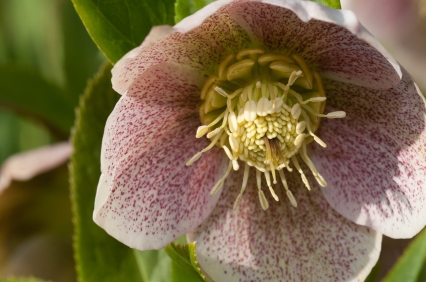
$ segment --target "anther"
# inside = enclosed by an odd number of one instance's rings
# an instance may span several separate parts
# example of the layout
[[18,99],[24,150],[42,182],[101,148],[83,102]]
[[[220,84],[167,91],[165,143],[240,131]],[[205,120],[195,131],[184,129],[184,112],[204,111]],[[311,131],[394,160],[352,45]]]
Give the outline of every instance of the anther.
[[262,190],[261,189],[261,174],[260,170],[256,169],[256,176],[258,191],[259,200],[262,207],[265,210],[269,208],[269,204]]
[[300,116],[301,112],[301,108],[299,104],[297,103],[295,104],[294,104],[291,110],[291,114],[293,117],[293,118],[297,120]]
[[295,138],[294,143],[295,146],[300,146],[304,140],[306,136],[306,134],[300,134]]
[[237,207],[239,203],[246,188],[249,175],[249,170],[250,168],[248,164],[246,162],[245,164],[244,173],[243,177],[243,181],[241,190],[234,204],[233,209],[235,210]]
[[291,159],[296,169],[300,174],[303,182],[309,191],[310,190],[311,190],[309,183],[298,162],[296,156],[292,156]]
[[342,111],[337,111],[335,112],[331,112],[326,115],[326,117],[331,118],[344,118],[346,116],[346,112]]
[[227,98],[229,97],[229,94],[224,90],[218,86],[217,86],[214,88],[217,93]]
[[187,161],[186,166],[188,166],[192,165],[195,161],[199,159],[203,153],[209,150],[214,146],[221,136],[223,131],[222,129],[220,132],[220,133],[215,136],[210,145],[201,151],[194,155],[191,159]]
[[291,203],[294,207],[297,207],[297,203],[296,200],[290,190],[287,190],[286,192],[289,199]]
[[251,100],[249,101],[247,101],[244,107],[244,117],[246,121],[250,122],[255,120],[257,115],[257,106],[255,101]]
[[267,184],[271,194],[276,201],[279,201],[279,199],[272,187],[269,171],[265,171],[264,173]]
[[197,129],[196,138],[201,138],[206,132],[207,134],[208,129],[212,126],[219,122],[225,116],[226,112],[224,111],[223,113],[219,115],[216,119],[209,124],[207,125],[203,125],[198,127]]
[[322,176],[320,176],[317,170],[312,162],[307,155],[306,145],[304,144],[303,143],[302,149],[300,155],[302,159],[305,163],[311,170],[318,183],[323,187],[327,187],[327,183]]
[[231,171],[232,166],[232,162],[229,162],[228,167],[224,175],[213,187],[210,193],[211,196],[213,196],[219,191],[221,187],[224,182],[224,181],[228,176]]
[[296,133],[299,134],[303,133],[305,131],[306,127],[306,122],[304,121],[300,121],[296,126]]

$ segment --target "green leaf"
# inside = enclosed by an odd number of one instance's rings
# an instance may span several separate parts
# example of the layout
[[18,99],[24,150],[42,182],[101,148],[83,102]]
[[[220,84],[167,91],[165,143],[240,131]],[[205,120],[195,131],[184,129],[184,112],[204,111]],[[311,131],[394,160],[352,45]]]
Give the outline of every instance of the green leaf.
[[10,277],[8,278],[0,278],[0,282],[47,282],[47,281],[36,278],[28,277],[30,278],[14,277]]
[[19,67],[7,66],[0,66],[0,107],[6,108],[17,112],[17,113],[32,117],[45,124],[54,134],[59,135],[60,139],[67,139],[68,133],[74,122],[74,109],[69,97],[64,91],[47,81],[37,73]]
[[184,18],[194,13],[205,6],[215,1],[216,0],[176,0],[175,7],[175,23],[179,22]]
[[325,6],[336,9],[341,9],[341,5],[340,0],[310,0],[310,1],[319,3]]
[[135,47],[139,46],[153,25],[159,25],[166,24],[173,25],[174,15],[174,0],[158,0],[154,1],[150,0],[72,0],[77,11],[92,38],[104,54],[114,63],[118,61],[122,56]]
[[172,243],[165,248],[167,253],[168,253],[172,260],[172,274],[173,272],[172,281],[175,282],[185,281],[192,282],[201,282],[206,280],[196,259],[196,247],[195,243],[183,244],[176,244]]
[[[216,0],[176,0],[175,7],[175,23],[179,22],[186,17],[193,14],[205,6],[215,1]],[[340,0],[311,0],[311,1],[319,3],[331,8],[340,9],[341,9]]]
[[387,275],[383,281],[386,282],[398,282],[402,281],[407,282],[422,282],[426,281],[426,228],[420,233],[418,234],[414,240],[405,251],[404,253],[391,270]]
[[127,281],[125,282],[143,281],[139,266],[133,250],[124,245],[109,235],[92,221],[92,216],[97,185],[100,174],[100,155],[103,132],[107,118],[118,100],[119,95],[112,90],[111,81],[111,63],[103,67],[98,75],[89,84],[80,100],[80,107],[77,113],[76,123],[72,139],[74,150],[71,160],[71,189],[73,208],[75,234],[74,249],[77,267],[78,282],[92,282],[97,281],[108,282]]
[[172,263],[171,259],[168,255],[164,249],[158,250],[142,251],[134,250],[138,263],[140,267],[142,276],[144,281],[155,282],[170,282],[172,275]]
[[71,1],[67,0],[62,3],[60,12],[61,26],[61,33],[63,36],[63,65],[65,76],[65,83],[66,87],[72,94],[72,99],[77,107],[79,98],[87,83],[87,80],[94,75],[105,60],[105,58],[88,34],[83,24],[77,14]]

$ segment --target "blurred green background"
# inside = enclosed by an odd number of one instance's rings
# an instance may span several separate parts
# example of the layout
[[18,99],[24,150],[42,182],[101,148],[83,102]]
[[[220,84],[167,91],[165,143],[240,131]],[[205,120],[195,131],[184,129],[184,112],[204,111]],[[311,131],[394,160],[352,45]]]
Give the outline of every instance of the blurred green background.
[[[13,154],[46,145],[69,139],[79,98],[87,83],[103,62],[105,58],[92,41],[76,12],[70,0],[0,0],[0,164]],[[33,276],[53,281],[71,282],[76,280],[72,248],[72,226],[67,163],[51,171],[38,176],[29,181],[14,181],[11,186],[2,193],[0,199],[0,280],[11,275],[18,276]]]
[[[96,71],[105,58],[92,41],[77,14],[70,0],[0,0],[0,75],[0,120],[0,164],[11,154],[37,147],[68,138],[73,119],[74,109],[78,103],[78,97],[82,92],[88,80]],[[60,111],[66,111],[68,123],[61,126],[49,124],[39,111],[45,112],[57,110],[57,105],[45,98],[49,98],[49,94],[46,89],[53,89],[58,93],[59,99],[68,104],[67,108]],[[18,102],[22,99],[38,99],[39,109],[32,109]],[[12,93],[8,90],[19,87],[20,93]],[[12,74],[4,75],[7,71]]]

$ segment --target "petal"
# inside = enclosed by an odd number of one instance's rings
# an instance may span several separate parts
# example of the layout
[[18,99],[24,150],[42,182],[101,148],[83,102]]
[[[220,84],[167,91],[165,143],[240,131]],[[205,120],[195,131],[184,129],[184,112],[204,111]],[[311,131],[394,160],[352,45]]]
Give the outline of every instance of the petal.
[[288,1],[264,0],[245,2],[231,7],[229,13],[247,32],[254,40],[273,51],[277,50],[292,54],[296,53],[302,56],[310,66],[322,72],[325,77],[339,81],[381,89],[385,89],[395,86],[401,78],[401,72],[398,64],[359,22],[351,11],[331,9],[310,1]]
[[129,52],[115,64],[112,70],[113,77],[112,82],[115,90],[120,94],[124,94],[131,82],[117,78],[125,69],[128,62],[133,60],[140,52],[142,47],[145,47],[154,42],[175,31],[172,26],[163,25],[161,26],[156,26],[152,27],[150,33],[146,37],[141,45],[134,49]]
[[221,59],[225,58],[230,53],[235,53],[250,46],[252,42],[245,30],[241,28],[236,21],[231,18],[229,14],[229,9],[234,5],[234,1],[226,0],[219,0],[211,3],[192,15],[184,19],[173,27],[178,31],[184,33],[194,33],[202,38],[212,46],[216,47],[216,52],[220,52],[222,54]]
[[203,74],[213,74],[215,69],[220,61],[220,56],[211,45],[206,42],[196,33],[184,34],[178,32],[174,32],[144,46],[138,47],[133,50],[119,61],[112,71],[113,75],[112,82],[114,90],[121,94],[125,93],[133,82],[144,72],[149,68],[160,63],[174,63]]
[[27,181],[35,176],[53,169],[67,161],[72,153],[72,147],[69,142],[62,142],[53,145],[42,147],[29,151],[14,155],[6,160],[2,166],[0,172],[0,192],[9,186],[12,180]]
[[[264,212],[260,206],[253,168],[249,184],[237,209],[233,210],[233,204],[238,194],[242,176],[241,169],[238,175],[231,175],[226,182],[220,199],[215,209],[207,220],[187,237],[191,241],[197,241],[197,259],[201,267],[213,281],[340,281],[363,280],[377,261],[380,252],[381,234],[362,226],[357,225],[342,217],[329,206],[318,188],[309,193],[303,185],[297,172],[287,173],[287,179],[299,206],[295,209],[289,202],[282,187],[275,184],[274,188],[280,198],[280,202],[275,202],[268,192],[269,209]],[[266,184],[263,179],[263,191],[267,192]],[[316,181],[311,178],[310,183]]]
[[224,155],[217,147],[211,150],[189,168],[184,164],[196,153],[209,144],[205,139],[197,140],[194,135],[199,124],[198,113],[198,103],[200,90],[204,79],[185,68],[176,65],[162,64],[150,68],[131,85],[127,94],[121,98],[107,122],[103,142],[101,161],[102,174],[98,186],[95,204],[94,220],[111,235],[128,246],[142,250],[162,248],[175,239],[198,226],[209,214],[217,202],[218,197],[211,197],[209,191],[220,178],[227,167],[223,165]]
[[323,120],[319,133],[320,138],[329,146],[324,149],[312,145],[313,154],[312,158],[319,171],[327,181],[328,185],[323,192],[328,201],[338,212],[356,223],[368,226],[392,238],[409,238],[419,232],[426,224],[426,131],[425,124],[426,108],[424,99],[407,72],[403,69],[403,77],[399,85],[392,89],[382,91],[329,82],[328,89],[327,111],[342,110],[347,113],[346,118],[337,120]]

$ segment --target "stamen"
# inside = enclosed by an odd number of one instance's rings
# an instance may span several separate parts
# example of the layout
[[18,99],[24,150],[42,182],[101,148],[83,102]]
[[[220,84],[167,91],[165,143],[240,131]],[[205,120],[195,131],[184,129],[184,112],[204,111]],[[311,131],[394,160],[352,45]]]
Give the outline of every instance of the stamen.
[[302,105],[303,108],[312,114],[317,117],[337,118],[344,118],[346,115],[347,114],[343,111],[341,111],[331,112],[325,115],[324,114],[320,114],[316,113],[313,109],[306,105]]
[[267,184],[271,194],[276,201],[279,201],[279,199],[272,187],[269,171],[265,171],[264,173]]
[[301,112],[301,108],[299,104],[297,103],[295,104],[294,104],[291,110],[291,115],[292,115],[294,119],[298,120],[298,119],[300,116]]
[[229,162],[228,167],[224,175],[213,187],[210,193],[211,196],[214,196],[219,190],[224,182],[224,181],[228,176],[231,171],[232,166],[232,162]]
[[210,131],[207,135],[207,138],[211,138],[220,132],[220,130],[221,130],[226,126],[228,117],[228,110],[225,110],[224,112],[224,116],[222,124],[219,128],[217,128],[211,132]]
[[239,132],[239,128],[237,118],[234,112],[230,112],[228,116],[228,122],[229,128],[232,133],[237,133]]
[[328,146],[317,136],[312,132],[310,124],[310,120],[306,113],[302,110],[302,115],[306,123],[306,125],[310,135],[313,136],[314,140],[320,145],[325,148]]
[[300,146],[304,140],[306,136],[306,134],[300,134],[295,138],[294,143],[295,146]]
[[257,115],[257,106],[255,101],[251,100],[250,100],[248,101],[247,101],[244,107],[244,117],[246,121],[250,122],[255,120]]
[[265,144],[266,150],[265,164],[267,162],[269,162],[270,168],[273,175],[274,181],[274,183],[276,183],[275,170],[275,168],[273,162],[273,157],[271,147],[269,141],[270,140],[266,137],[263,138]]
[[234,157],[231,152],[227,146],[223,146],[222,148],[223,148],[226,154],[231,161],[235,158]]
[[214,88],[216,92],[226,98],[230,97],[229,96],[229,94],[220,87],[218,86],[217,86]]
[[237,159],[233,159],[235,160],[232,160],[233,168],[236,172],[237,171],[239,170],[239,164]]
[[293,195],[291,191],[289,190],[286,191],[286,192],[289,199],[291,203],[294,207],[297,207],[297,203],[296,200]]
[[261,206],[264,209],[262,210],[267,210],[269,208],[269,204],[262,190],[259,189],[258,191],[259,199]]
[[346,112],[342,111],[334,111],[336,112],[331,112],[327,114],[327,117],[330,118],[342,118],[346,117]]
[[327,186],[327,182],[324,179],[318,172],[314,165],[307,155],[306,144],[303,144],[301,153],[300,155],[302,159],[311,170],[317,181],[322,187],[326,187]]
[[305,131],[306,127],[306,121],[300,121],[296,126],[296,133],[299,134],[303,133]]
[[283,101],[286,101],[287,96],[290,89],[290,85],[287,84],[286,86],[285,84],[278,82],[277,82],[273,84],[279,87],[284,91],[282,97]]
[[297,99],[300,104],[305,105],[310,102],[322,102],[326,100],[326,97],[313,97],[309,99],[304,101],[301,95],[295,91],[290,89],[289,92],[289,93]]
[[262,207],[265,210],[269,208],[269,204],[262,190],[261,189],[261,173],[257,168],[256,170],[256,177],[258,190],[259,200]]
[[302,104],[306,104],[310,102],[321,102],[326,101],[326,97],[314,97],[312,98],[311,98],[302,102]]
[[289,87],[294,84],[294,83],[297,79],[298,78],[302,75],[302,71],[294,71],[291,73],[287,86],[288,84],[288,88]]
[[203,153],[209,150],[214,146],[221,136],[223,132],[223,130],[221,130],[220,133],[215,136],[210,145],[201,151],[194,155],[191,159],[187,161],[186,166],[188,166],[192,165],[195,161],[199,159]]
[[311,189],[309,183],[300,166],[296,157],[297,156],[292,156],[291,159],[296,169],[301,175],[302,180],[305,185],[310,192]]
[[279,174],[283,185],[286,191],[287,190],[289,189],[288,186],[284,173],[282,170],[279,170]]
[[250,167],[246,162],[245,165],[243,178],[243,181],[241,190],[234,204],[233,209],[235,210],[237,207],[239,203],[246,188],[249,175],[249,171]]
[[207,125],[203,125],[198,127],[197,129],[196,138],[200,138],[207,132],[209,128],[217,123],[224,117],[226,112],[221,113],[216,119],[209,124]]

